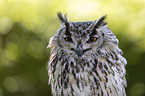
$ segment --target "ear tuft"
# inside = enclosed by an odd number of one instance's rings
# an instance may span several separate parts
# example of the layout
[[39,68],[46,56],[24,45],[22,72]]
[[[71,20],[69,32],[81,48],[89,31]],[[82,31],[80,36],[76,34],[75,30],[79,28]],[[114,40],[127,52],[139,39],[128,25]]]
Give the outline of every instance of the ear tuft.
[[108,23],[104,22],[104,21],[106,17],[106,16],[107,15],[103,16],[92,23],[87,29],[96,29],[100,27],[100,26],[104,26]]
[[99,28],[100,26],[104,26],[108,23],[104,22],[104,21],[107,16],[106,14],[105,16],[103,16],[97,20],[95,25],[94,28]]
[[70,21],[68,20],[66,15],[64,15],[60,12],[58,12],[57,15],[61,23],[65,23],[66,24],[68,22]]

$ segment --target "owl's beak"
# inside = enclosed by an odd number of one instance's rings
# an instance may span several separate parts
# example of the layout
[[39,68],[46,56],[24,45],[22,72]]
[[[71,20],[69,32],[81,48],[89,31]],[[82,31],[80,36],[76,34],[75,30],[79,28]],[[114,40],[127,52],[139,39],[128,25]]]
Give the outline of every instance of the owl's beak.
[[84,53],[84,50],[83,50],[81,42],[79,44],[78,42],[77,49],[76,51],[78,52],[76,52],[78,56],[78,58],[81,58]]

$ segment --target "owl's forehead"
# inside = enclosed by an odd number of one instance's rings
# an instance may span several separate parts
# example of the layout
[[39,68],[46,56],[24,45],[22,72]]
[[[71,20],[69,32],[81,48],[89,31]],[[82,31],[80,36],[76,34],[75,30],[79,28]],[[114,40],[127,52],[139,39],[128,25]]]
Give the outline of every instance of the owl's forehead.
[[86,22],[69,22],[69,31],[70,31],[77,37],[84,37],[91,31],[89,30],[85,30],[91,25],[92,21],[88,21]]
[[93,21],[88,21],[86,22],[69,22],[70,26],[70,27],[72,30],[75,29],[81,28],[81,30],[83,30],[90,26],[90,25],[92,22]]

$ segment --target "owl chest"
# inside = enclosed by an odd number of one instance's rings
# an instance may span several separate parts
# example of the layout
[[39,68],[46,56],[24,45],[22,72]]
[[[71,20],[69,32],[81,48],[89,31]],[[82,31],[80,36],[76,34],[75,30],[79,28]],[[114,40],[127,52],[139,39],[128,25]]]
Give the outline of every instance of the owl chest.
[[93,87],[94,85],[97,86],[93,79],[93,76],[89,74],[90,73],[84,71],[80,71],[80,72],[74,74],[73,72],[68,74],[66,77],[67,78],[69,78],[68,81],[69,82],[65,81],[63,82],[68,82],[63,84],[65,85],[66,83],[67,85],[66,84],[67,87],[62,90],[67,90],[65,91],[64,92],[64,96],[68,95],[69,96],[91,96],[90,93],[91,95],[93,91]]
[[[73,68],[69,70],[71,71],[69,72],[67,72],[61,76],[59,76],[58,80],[56,80],[58,83],[55,82],[55,89],[59,90],[58,93],[59,94],[61,94],[63,96],[96,96],[100,95],[107,96],[116,96],[120,94],[123,94],[119,96],[124,96],[124,91],[123,93],[124,86],[123,88],[121,77],[120,79],[118,72],[117,74],[116,72],[114,77],[112,74],[106,76],[99,68],[97,68],[94,70],[87,68],[81,69],[81,67],[77,73],[75,68]],[[114,73],[115,71],[117,69],[114,69]]]

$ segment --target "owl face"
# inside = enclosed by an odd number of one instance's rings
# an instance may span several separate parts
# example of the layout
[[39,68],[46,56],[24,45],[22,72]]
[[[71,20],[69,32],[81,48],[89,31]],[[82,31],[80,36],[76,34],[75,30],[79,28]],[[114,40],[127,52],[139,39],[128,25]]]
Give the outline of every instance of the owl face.
[[87,57],[92,55],[92,53],[94,53],[100,48],[103,43],[104,39],[104,33],[99,30],[99,28],[89,28],[93,22],[68,22],[68,24],[61,25],[63,26],[61,30],[61,33],[59,34],[58,39],[60,46],[61,47],[63,48],[65,53],[66,53],[70,56],[74,58],[79,59],[87,58]]
[[102,17],[95,21],[79,22],[69,22],[67,18],[67,17],[60,13],[58,13],[58,16],[61,23],[61,27],[54,36],[53,40],[52,41],[56,49],[57,48],[59,50],[63,50],[68,57],[72,57],[76,59],[85,59],[89,57],[87,56],[91,56],[103,45],[104,39],[104,33],[100,30],[106,23],[102,21],[105,19],[105,16]]

